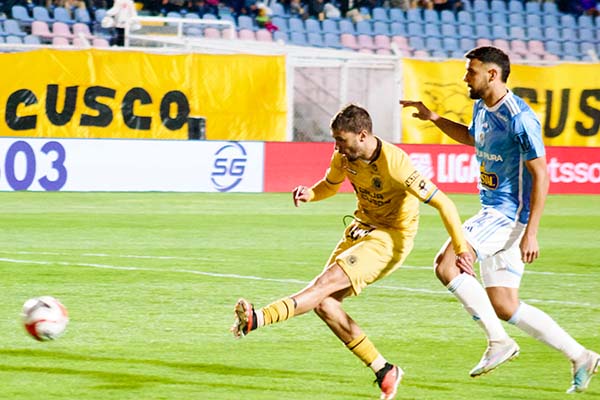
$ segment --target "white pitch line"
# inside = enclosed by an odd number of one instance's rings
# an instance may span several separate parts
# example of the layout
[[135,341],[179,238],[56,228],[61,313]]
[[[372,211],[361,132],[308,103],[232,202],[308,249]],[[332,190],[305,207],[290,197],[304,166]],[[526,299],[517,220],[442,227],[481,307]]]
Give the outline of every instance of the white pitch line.
[[[281,283],[296,283],[305,285],[310,282],[294,279],[268,278],[235,274],[227,274],[185,269],[160,269],[129,266],[119,266],[103,264],[89,263],[75,263],[60,261],[23,260],[7,258],[0,258],[0,262],[24,264],[48,265],[74,266],[126,271],[142,271],[164,273],[182,273],[213,277],[252,280]],[[386,290],[400,291],[438,295],[450,295],[448,291],[426,289],[422,288],[412,288],[408,287],[383,285],[376,283],[373,287]],[[537,303],[556,304],[568,306],[595,308],[599,308],[598,304],[553,300],[525,299],[526,302]]]

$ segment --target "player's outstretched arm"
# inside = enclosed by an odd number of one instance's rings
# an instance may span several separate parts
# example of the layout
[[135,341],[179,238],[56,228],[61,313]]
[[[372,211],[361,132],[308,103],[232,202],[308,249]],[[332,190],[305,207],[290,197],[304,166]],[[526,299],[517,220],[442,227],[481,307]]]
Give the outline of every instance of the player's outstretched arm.
[[447,119],[432,111],[420,101],[404,100],[400,100],[400,105],[404,107],[412,107],[416,109],[416,112],[413,112],[412,116],[421,120],[427,121],[431,121],[444,133],[456,141],[460,143],[473,146],[474,144],[474,139],[469,134],[467,126]]
[[301,185],[298,185],[292,192],[294,205],[297,207],[299,206],[300,202],[306,202],[310,201],[312,196],[311,189],[305,186]]

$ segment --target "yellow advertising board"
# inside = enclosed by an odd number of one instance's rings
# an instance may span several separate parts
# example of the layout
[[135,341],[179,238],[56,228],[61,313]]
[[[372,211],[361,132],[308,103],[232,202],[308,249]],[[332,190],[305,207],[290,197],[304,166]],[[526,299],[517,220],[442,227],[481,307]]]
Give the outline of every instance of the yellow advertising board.
[[[550,66],[535,66],[511,65],[511,73],[508,80],[508,87],[527,102],[539,118],[543,128],[544,143],[549,146],[577,146],[600,147],[600,64],[562,64]],[[467,87],[463,80],[466,62],[454,60],[442,62],[432,62],[404,59],[403,63],[404,67],[404,99],[422,100],[430,109],[447,118],[468,125],[471,121],[473,101],[469,98]],[[446,136],[431,123],[412,118],[410,109],[402,111],[402,142],[409,143],[446,144],[457,143]]]
[[0,100],[3,116],[0,121],[0,136],[93,138],[188,139],[189,131],[201,117],[205,119],[207,140],[245,140],[282,141],[286,139],[286,118],[287,114],[285,60],[283,56],[184,54],[178,55],[161,55],[138,52],[121,52],[94,49],[66,51],[44,49],[28,52],[0,54]]

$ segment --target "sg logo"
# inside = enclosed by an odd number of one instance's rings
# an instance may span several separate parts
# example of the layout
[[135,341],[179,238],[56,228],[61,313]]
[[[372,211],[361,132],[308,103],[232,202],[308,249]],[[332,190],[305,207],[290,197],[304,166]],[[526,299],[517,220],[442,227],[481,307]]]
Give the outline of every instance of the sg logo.
[[220,192],[226,192],[237,186],[242,180],[246,165],[247,159],[246,151],[242,145],[237,142],[230,142],[216,151],[211,178],[214,187]]

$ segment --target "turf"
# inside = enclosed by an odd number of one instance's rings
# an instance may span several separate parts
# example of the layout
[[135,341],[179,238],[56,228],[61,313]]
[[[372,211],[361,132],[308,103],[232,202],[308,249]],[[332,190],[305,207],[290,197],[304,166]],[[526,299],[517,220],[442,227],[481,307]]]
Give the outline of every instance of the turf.
[[[0,399],[121,399],[262,399],[378,399],[372,373],[353,357],[313,313],[260,330],[241,340],[234,340],[228,331],[232,321],[232,306],[240,295],[260,306],[299,290],[317,274],[343,231],[342,217],[354,210],[354,197],[346,194],[295,209],[287,194],[44,193],[1,192],[0,248]],[[522,353],[517,360],[478,380],[469,378],[468,371],[478,361],[486,345],[483,334],[453,297],[439,283],[428,266],[446,235],[435,210],[423,205],[421,225],[415,249],[402,269],[344,304],[385,356],[403,367],[406,373],[398,399],[562,399],[570,381],[570,364],[564,357],[509,326],[507,330],[521,343]],[[600,196],[550,196],[539,235],[543,255],[525,274],[521,298],[546,310],[584,345],[600,350],[600,271],[597,260],[600,219]],[[57,296],[69,309],[71,322],[65,335],[56,341],[39,343],[27,336],[19,320],[20,307],[27,298],[47,294]],[[465,219],[478,209],[476,196],[452,196]],[[600,400],[600,378],[595,378],[584,398]]]

